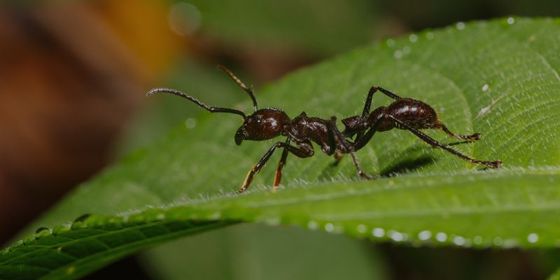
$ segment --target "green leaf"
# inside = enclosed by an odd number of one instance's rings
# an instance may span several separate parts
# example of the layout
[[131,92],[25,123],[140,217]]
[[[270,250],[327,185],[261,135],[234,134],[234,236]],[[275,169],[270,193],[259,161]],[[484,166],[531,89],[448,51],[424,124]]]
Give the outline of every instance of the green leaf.
[[[560,21],[551,19],[508,19],[460,24],[441,30],[424,32],[370,46],[296,73],[258,93],[261,106],[279,106],[292,117],[303,111],[312,116],[343,118],[361,112],[366,92],[372,84],[381,85],[401,95],[422,100],[434,106],[443,122],[452,130],[462,133],[481,132],[483,138],[474,144],[457,146],[461,151],[482,159],[501,159],[505,166],[498,170],[482,170],[443,151],[431,148],[404,130],[380,133],[357,155],[368,172],[393,175],[370,181],[359,180],[349,159],[345,158],[338,167],[331,167],[332,159],[317,151],[314,157],[306,159],[289,158],[284,172],[283,187],[277,192],[270,191],[277,154],[256,178],[249,192],[240,196],[235,193],[245,173],[273,142],[246,142],[237,148],[232,137],[240,122],[237,117],[221,114],[204,116],[194,125],[180,127],[165,139],[149,148],[135,153],[77,190],[36,223],[36,227],[62,225],[52,230],[44,230],[0,253],[0,278],[26,279],[39,277],[74,278],[96,269],[120,257],[164,240],[238,222],[294,225],[375,240],[431,245],[450,245],[466,247],[553,247],[560,244],[560,228],[556,225],[560,210],[560,133],[558,129],[560,85],[559,69]],[[375,96],[373,105],[380,106],[391,102],[382,96]],[[441,132],[427,131],[432,136],[443,141],[449,141]],[[73,224],[72,219],[86,213],[94,214]],[[245,102],[241,108],[250,111],[250,102]]]

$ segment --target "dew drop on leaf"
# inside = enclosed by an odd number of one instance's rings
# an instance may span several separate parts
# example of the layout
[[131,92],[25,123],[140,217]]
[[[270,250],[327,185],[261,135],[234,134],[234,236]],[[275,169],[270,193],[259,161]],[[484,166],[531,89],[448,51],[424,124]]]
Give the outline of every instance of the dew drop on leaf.
[[453,239],[453,243],[458,246],[464,246],[466,242],[466,239],[464,237],[460,236],[455,236]]
[[312,220],[310,221],[309,221],[307,225],[308,229],[313,230],[319,229],[318,228],[319,226],[317,222]]
[[359,224],[357,227],[357,232],[362,234],[367,232],[367,226],[363,224]]
[[530,233],[527,238],[528,242],[531,243],[536,243],[539,239],[539,237],[537,233]]
[[385,233],[385,230],[381,228],[374,228],[372,231],[372,235],[379,238],[384,237]]
[[388,234],[391,239],[396,242],[404,241],[406,238],[405,234],[404,234],[400,232],[391,230]]
[[418,233],[418,238],[423,241],[429,240],[431,238],[432,234],[430,231],[426,230],[422,231]]
[[197,120],[193,118],[189,118],[185,120],[185,126],[187,129],[191,129],[195,128],[197,123],[196,121]]
[[435,237],[437,241],[441,242],[445,242],[447,239],[447,234],[442,232],[438,232],[440,233],[437,233]]

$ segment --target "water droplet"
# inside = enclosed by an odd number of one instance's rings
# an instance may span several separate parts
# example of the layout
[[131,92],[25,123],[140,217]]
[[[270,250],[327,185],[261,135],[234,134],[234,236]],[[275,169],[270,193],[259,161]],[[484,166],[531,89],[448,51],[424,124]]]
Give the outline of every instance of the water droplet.
[[458,246],[464,246],[466,242],[466,239],[463,237],[459,236],[455,236],[453,239],[453,243]]
[[440,232],[435,235],[437,236],[435,236],[437,241],[441,242],[445,242],[447,239],[447,234],[442,232]]
[[477,237],[476,235],[473,239],[473,243],[476,245],[478,245],[482,244],[482,236],[477,235]]
[[76,218],[73,222],[74,223],[82,222],[86,221],[90,216],[91,218],[91,214],[87,213],[85,214],[84,214]]
[[507,23],[510,25],[514,24],[515,22],[515,18],[511,17],[508,17],[507,19]]
[[399,242],[405,240],[405,236],[404,234],[397,231],[394,231],[392,230],[388,232],[389,237],[393,240],[397,242]]
[[403,54],[401,50],[397,50],[394,52],[394,56],[397,60],[398,59],[402,58]]
[[222,213],[220,212],[214,212],[210,214],[208,218],[213,220],[217,220],[221,218],[222,217]]
[[179,2],[173,5],[170,10],[168,16],[168,24],[172,31],[179,35],[184,36],[190,35],[200,28],[202,16],[198,8],[191,4],[183,2]]
[[497,246],[502,246],[503,244],[503,239],[500,237],[495,237],[493,241],[494,245]]
[[482,87],[482,91],[485,92],[487,92],[489,89],[489,85],[488,84],[484,84]]
[[413,43],[417,42],[418,38],[419,37],[415,34],[411,34],[410,36],[409,34],[409,40],[412,44]]
[[518,244],[518,242],[514,239],[506,239],[503,244],[504,247],[507,248],[512,248],[517,246]]
[[432,40],[434,37],[434,36],[433,32],[428,32],[426,33],[426,37],[428,40]]
[[281,221],[279,217],[269,217],[264,220],[264,223],[271,226],[275,226],[279,225]]
[[456,28],[459,30],[464,30],[465,28],[465,23],[463,22],[460,22],[456,23]]
[[385,233],[385,230],[381,228],[374,228],[372,231],[373,236],[377,237],[379,238],[384,237]]
[[191,129],[195,128],[197,124],[196,119],[192,118],[187,118],[185,121],[185,126],[187,129]]
[[50,229],[46,227],[40,227],[34,232],[37,234],[39,234],[47,231],[50,232]]
[[357,226],[357,230],[359,233],[363,233],[362,234],[367,232],[367,226],[363,224],[361,224]]
[[407,46],[403,48],[403,54],[409,54],[411,52],[411,48]]
[[313,230],[317,230],[319,226],[317,222],[312,220],[310,221],[309,221],[307,225],[308,229]]
[[539,239],[539,237],[537,233],[530,233],[527,238],[528,242],[532,243],[536,243]]
[[395,43],[394,39],[387,39],[385,43],[386,43],[387,46],[392,48],[393,46],[394,48]]
[[334,230],[334,225],[332,223],[328,223],[324,225],[324,227],[325,231],[329,232],[333,232]]
[[430,231],[426,230],[425,230],[418,233],[418,238],[423,241],[429,240],[431,238],[432,234]]

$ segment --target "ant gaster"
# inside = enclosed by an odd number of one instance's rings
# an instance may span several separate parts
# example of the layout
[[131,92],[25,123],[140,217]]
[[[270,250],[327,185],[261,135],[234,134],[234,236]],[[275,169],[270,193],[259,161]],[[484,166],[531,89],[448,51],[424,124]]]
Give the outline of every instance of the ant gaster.
[[[312,142],[316,143],[325,154],[334,156],[337,163],[345,153],[350,155],[360,177],[371,179],[372,177],[363,171],[354,153],[364,147],[370,140],[376,131],[385,131],[394,128],[407,129],[424,141],[433,146],[441,148],[465,160],[492,168],[500,167],[501,161],[484,161],[471,158],[453,149],[448,145],[442,144],[423,133],[418,129],[441,129],[449,135],[467,142],[471,142],[479,139],[479,134],[465,135],[458,135],[451,132],[439,121],[435,112],[429,105],[420,101],[408,98],[402,98],[387,90],[377,87],[372,87],[367,97],[362,115],[346,118],[342,121],[345,126],[345,130],[341,132],[336,125],[336,118],[332,117],[328,120],[315,117],[308,117],[304,111],[292,120],[283,110],[272,108],[259,109],[252,88],[247,86],[228,69],[220,65],[218,68],[223,71],[240,87],[248,94],[252,101],[254,112],[247,116],[244,112],[234,109],[209,106],[196,98],[174,89],[164,88],[156,88],[149,91],[147,95],[162,93],[171,94],[185,98],[212,113],[230,113],[242,116],[244,121],[235,134],[235,142],[238,146],[245,140],[261,141],[281,136],[287,137],[284,141],[274,143],[254,166],[248,172],[238,192],[244,192],[250,185],[254,176],[265,165],[276,149],[281,148],[283,151],[276,170],[273,187],[277,188],[281,181],[282,171],[289,153],[301,158],[311,157],[314,153]],[[373,95],[377,90],[396,100],[387,107],[380,107],[369,113]]]

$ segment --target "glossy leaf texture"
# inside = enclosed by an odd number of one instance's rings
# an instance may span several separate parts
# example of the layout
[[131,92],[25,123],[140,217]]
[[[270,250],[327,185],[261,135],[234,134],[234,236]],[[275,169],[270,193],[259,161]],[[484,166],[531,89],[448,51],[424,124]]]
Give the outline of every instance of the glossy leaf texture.
[[[259,175],[248,192],[241,195],[235,193],[247,171],[274,142],[244,142],[239,148],[233,141],[234,132],[242,121],[236,116],[224,114],[207,115],[175,130],[169,136],[150,147],[132,154],[93,180],[81,186],[33,226],[49,227],[0,253],[0,278],[76,278],[123,256],[164,240],[237,222],[291,225],[375,240],[421,245],[443,245],[467,247],[554,247],[560,244],[560,229],[557,218],[560,213],[560,143],[559,138],[560,68],[560,21],[555,19],[531,19],[509,18],[485,22],[462,23],[440,30],[431,30],[377,43],[292,74],[257,93],[261,107],[281,107],[292,117],[304,111],[311,116],[343,118],[361,112],[369,86],[380,85],[401,95],[422,100],[433,105],[448,128],[459,133],[481,132],[482,140],[454,147],[479,159],[501,159],[504,164],[500,170],[484,170],[440,150],[432,148],[404,129],[380,133],[357,155],[368,172],[382,175],[379,179],[367,181],[358,179],[349,158],[344,158],[339,166],[332,167],[332,159],[321,153],[316,146],[316,156],[306,159],[288,158],[281,189],[273,193],[270,186],[279,155],[275,155]],[[374,106],[388,105],[390,100],[381,95],[374,97]],[[453,142],[439,131],[425,131],[443,142]],[[248,101],[237,107],[250,112],[251,107]],[[73,219],[87,213],[92,215],[72,224]],[[198,108],[185,102],[186,110]]]

